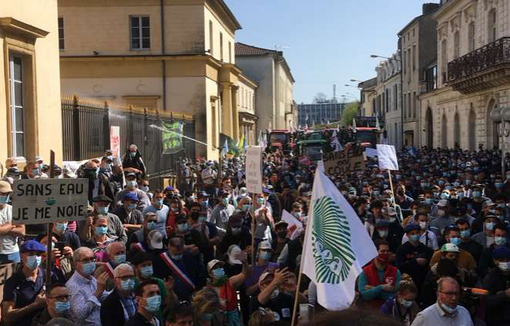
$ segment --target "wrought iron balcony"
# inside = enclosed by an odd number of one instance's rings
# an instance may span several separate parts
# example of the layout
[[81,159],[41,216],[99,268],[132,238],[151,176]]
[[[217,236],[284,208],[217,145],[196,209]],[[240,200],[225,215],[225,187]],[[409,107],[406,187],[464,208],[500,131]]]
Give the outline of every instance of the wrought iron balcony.
[[448,63],[448,83],[455,90],[465,94],[480,91],[510,83],[510,37],[504,37],[454,60]]

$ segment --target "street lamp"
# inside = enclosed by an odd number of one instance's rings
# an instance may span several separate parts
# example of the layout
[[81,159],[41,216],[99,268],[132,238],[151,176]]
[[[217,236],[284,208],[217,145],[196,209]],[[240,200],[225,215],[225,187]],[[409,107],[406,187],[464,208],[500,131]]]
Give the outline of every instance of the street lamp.
[[502,156],[502,175],[504,176],[506,171],[505,170],[505,158],[507,145],[505,139],[510,136],[510,107],[506,107],[502,108],[494,108],[491,113],[491,118],[494,123],[500,124],[498,132],[498,136],[502,138],[501,144]]
[[359,87],[355,85],[345,84],[344,86],[348,87],[352,87],[354,88],[361,89]]
[[350,82],[355,82],[362,83],[363,81],[358,80],[354,79],[350,79]]

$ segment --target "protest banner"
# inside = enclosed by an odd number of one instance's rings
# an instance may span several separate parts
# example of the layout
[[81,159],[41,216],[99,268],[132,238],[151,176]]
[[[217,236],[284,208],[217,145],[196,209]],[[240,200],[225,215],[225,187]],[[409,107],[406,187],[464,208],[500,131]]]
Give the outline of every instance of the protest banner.
[[364,171],[366,167],[363,152],[360,147],[352,147],[350,148],[346,148],[342,151],[338,151],[326,153],[323,156],[324,165],[325,173],[329,176],[339,176],[348,173],[356,172],[360,171]]
[[113,155],[116,159],[121,157],[120,150],[120,127],[118,126],[111,126],[110,129],[110,148],[112,151]]
[[33,180],[14,180],[12,199],[13,213],[12,224],[42,224],[65,221],[82,220],[86,218],[88,203],[88,179],[37,179]]
[[284,209],[282,213],[282,220],[286,222],[288,225],[287,229],[288,231],[288,235],[286,236],[292,240],[296,239],[304,230],[303,223],[296,218],[287,211]]
[[380,170],[399,170],[398,160],[397,159],[395,147],[393,145],[389,145],[377,144],[377,151],[379,166]]

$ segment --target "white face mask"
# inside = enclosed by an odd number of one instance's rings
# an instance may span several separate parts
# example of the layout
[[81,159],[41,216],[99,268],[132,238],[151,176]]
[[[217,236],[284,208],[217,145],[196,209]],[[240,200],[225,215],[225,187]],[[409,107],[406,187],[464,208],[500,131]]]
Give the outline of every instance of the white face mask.
[[420,227],[423,231],[424,230],[427,228],[427,222],[423,221],[421,222],[419,222]]
[[498,265],[497,263],[498,268],[502,271],[506,271],[510,270],[510,262],[498,262]]

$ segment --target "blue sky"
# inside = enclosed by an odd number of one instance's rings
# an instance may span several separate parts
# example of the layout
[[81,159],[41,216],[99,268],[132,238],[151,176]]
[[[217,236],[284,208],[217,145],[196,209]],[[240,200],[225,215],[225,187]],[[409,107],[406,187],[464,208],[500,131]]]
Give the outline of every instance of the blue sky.
[[422,3],[439,2],[438,0],[358,0],[354,1],[338,0],[225,0],[243,27],[236,35],[237,41],[261,47],[273,49],[277,46],[283,46],[284,55],[290,66],[295,80],[294,94],[296,102],[311,102],[316,93],[322,92],[332,98],[333,92],[333,84],[337,85],[337,99],[343,94],[350,93],[359,98],[358,89],[344,86],[351,79],[363,80],[375,77],[375,68],[380,60],[370,58],[371,53],[389,57],[397,48],[397,33],[415,17],[421,14]]

